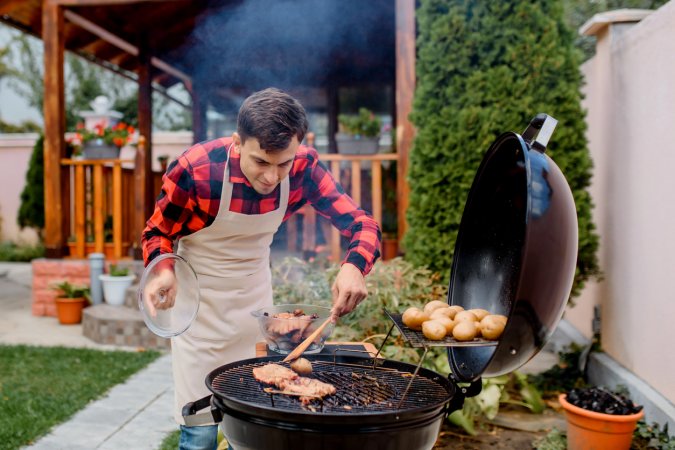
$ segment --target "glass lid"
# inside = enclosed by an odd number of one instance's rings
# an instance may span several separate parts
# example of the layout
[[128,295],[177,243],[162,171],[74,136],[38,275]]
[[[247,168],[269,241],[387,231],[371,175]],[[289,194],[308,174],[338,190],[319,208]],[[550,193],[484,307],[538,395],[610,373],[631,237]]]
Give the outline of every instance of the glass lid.
[[168,253],[155,258],[146,268],[141,279],[138,297],[139,307],[147,327],[156,335],[167,338],[179,335],[189,328],[198,313],[200,300],[197,276],[191,265],[182,257],[172,253]]

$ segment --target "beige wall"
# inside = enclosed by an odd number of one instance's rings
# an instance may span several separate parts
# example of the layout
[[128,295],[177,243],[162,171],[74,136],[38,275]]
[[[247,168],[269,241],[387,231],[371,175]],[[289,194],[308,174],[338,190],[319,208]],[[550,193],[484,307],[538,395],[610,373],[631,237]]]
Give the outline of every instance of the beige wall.
[[[25,177],[33,146],[37,138],[37,134],[0,134],[0,221],[0,241],[12,241],[22,243],[37,243],[37,235],[31,229],[19,230],[16,219],[20,203],[20,195],[25,184]],[[192,132],[155,132],[153,136],[153,171],[160,171],[160,165],[156,158],[160,155],[165,154],[169,156],[169,161],[173,160],[190,146],[192,142]],[[135,152],[134,147],[124,147],[119,157],[125,159],[133,159]]]
[[675,402],[675,217],[675,28],[675,1],[671,1],[636,24],[616,23],[598,27],[594,32],[598,38],[596,56],[583,65],[582,70],[586,78],[586,101],[589,144],[595,167],[592,193],[596,206],[594,215],[601,239],[600,261],[604,275],[604,282],[591,284],[577,301],[579,306],[567,312],[566,318],[589,337],[593,305],[600,304],[602,347],[610,356],[640,377],[671,401]]

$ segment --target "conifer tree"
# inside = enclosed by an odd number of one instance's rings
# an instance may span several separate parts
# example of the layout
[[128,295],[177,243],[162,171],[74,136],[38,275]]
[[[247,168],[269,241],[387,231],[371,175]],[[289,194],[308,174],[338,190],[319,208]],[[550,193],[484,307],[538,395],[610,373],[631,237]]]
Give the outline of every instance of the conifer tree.
[[578,294],[585,281],[599,272],[597,258],[598,237],[591,219],[592,202],[587,189],[590,182],[592,165],[585,137],[584,111],[581,106],[580,52],[574,47],[575,34],[564,23],[561,0],[526,1],[422,0],[417,12],[418,26],[417,57],[417,86],[411,118],[417,130],[409,164],[410,204],[407,214],[409,228],[404,241],[407,259],[417,264],[426,265],[445,276],[449,275],[456,237],[468,192],[482,157],[496,136],[506,131],[521,132],[538,112],[545,112],[558,120],[558,125],[546,152],[558,165],[570,184],[577,207],[579,226],[579,253],[573,295]]

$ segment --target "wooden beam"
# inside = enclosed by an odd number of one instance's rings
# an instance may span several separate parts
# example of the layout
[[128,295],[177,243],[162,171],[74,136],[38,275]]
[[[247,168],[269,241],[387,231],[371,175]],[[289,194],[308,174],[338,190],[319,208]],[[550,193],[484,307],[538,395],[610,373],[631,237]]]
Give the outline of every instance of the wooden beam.
[[108,6],[128,4],[138,3],[153,2],[180,1],[178,0],[47,0],[47,3],[52,5],[69,6]]
[[11,14],[16,9],[26,3],[25,0],[6,0],[1,2],[0,3],[0,15]]
[[[66,19],[95,35],[107,42],[134,56],[138,56],[140,52],[138,47],[110,32],[104,28],[77,14],[71,11],[65,11],[64,15]],[[191,82],[190,76],[160,59],[155,57],[151,57],[150,61],[152,65],[165,72],[179,79],[185,83]]]
[[66,242],[65,215],[71,212],[64,209],[61,191],[62,186],[60,160],[65,154],[64,134],[65,130],[64,66],[64,29],[63,12],[60,6],[50,4],[44,1],[42,11],[42,37],[44,44],[44,98],[43,102],[45,135],[44,144],[44,168],[45,178],[44,182],[45,228],[44,243],[47,257],[59,258],[64,255]]
[[192,119],[193,143],[201,142],[207,138],[207,119],[206,114],[207,108],[202,91],[194,86],[191,86],[192,104]]
[[412,146],[415,130],[409,119],[409,115],[412,110],[412,105],[416,81],[415,72],[415,0],[396,0],[395,14],[396,18],[396,147],[399,158],[397,166],[398,229],[399,243],[408,228],[405,216],[409,201],[409,187],[407,181],[407,176],[409,153]]
[[142,232],[145,227],[145,223],[152,213],[154,205],[152,167],[152,97],[150,56],[146,51],[147,38],[141,37],[139,60],[139,67],[138,114],[139,134],[143,137],[143,141],[139,141],[135,160],[134,183],[135,204],[134,213],[134,257],[138,259],[142,258],[142,250],[140,246]]

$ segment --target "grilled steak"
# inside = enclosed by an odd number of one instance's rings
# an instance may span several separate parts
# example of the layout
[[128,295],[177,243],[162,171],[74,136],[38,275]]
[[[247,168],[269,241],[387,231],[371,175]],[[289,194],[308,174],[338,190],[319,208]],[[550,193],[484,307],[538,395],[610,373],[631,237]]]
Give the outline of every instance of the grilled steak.
[[300,401],[304,404],[306,404],[317,397],[322,398],[336,393],[336,388],[331,384],[325,383],[315,379],[304,377],[299,377],[297,378],[283,381],[279,387],[281,389],[286,392],[298,394],[300,395]]
[[277,364],[268,364],[253,369],[253,375],[256,380],[266,384],[271,384],[279,387],[281,383],[298,378],[298,375],[292,370]]
[[322,398],[336,393],[335,387],[331,384],[325,383],[315,379],[305,377],[301,377],[293,371],[280,365],[270,363],[253,369],[253,375],[256,380],[263,383],[274,385],[285,393],[298,395],[302,403],[306,405],[316,398]]

